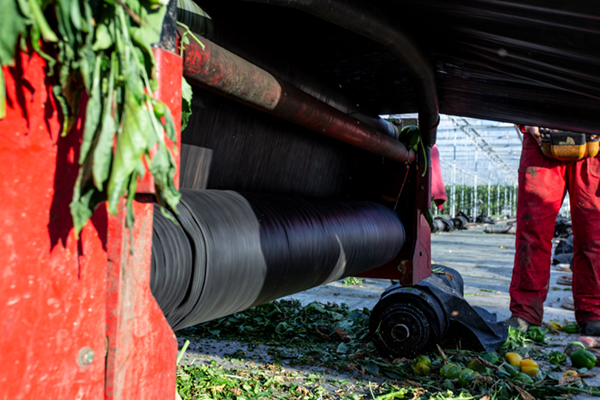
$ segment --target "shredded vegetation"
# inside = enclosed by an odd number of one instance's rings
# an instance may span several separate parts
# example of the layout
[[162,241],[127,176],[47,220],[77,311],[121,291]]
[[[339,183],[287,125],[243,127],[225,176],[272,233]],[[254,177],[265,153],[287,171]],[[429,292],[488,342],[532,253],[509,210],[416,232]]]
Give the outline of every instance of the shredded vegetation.
[[362,279],[354,277],[348,277],[343,280],[343,285],[348,286],[358,285],[362,285],[364,283],[364,279]]
[[[18,0],[6,2],[6,7],[0,15],[0,67],[16,65],[15,57],[34,52],[45,59],[47,66],[46,72],[57,105],[63,115],[62,136],[66,135],[83,121],[83,133],[79,155],[79,174],[73,190],[73,198],[70,208],[76,235],[80,232],[99,205],[106,202],[109,213],[117,214],[122,200],[126,199],[126,225],[131,228],[134,222],[132,203],[138,182],[148,170],[153,177],[157,202],[175,211],[180,195],[174,184],[176,166],[174,157],[176,133],[174,123],[168,107],[152,94],[157,88],[156,66],[152,44],[158,42],[168,0]],[[6,115],[6,91],[2,68],[0,68],[0,120]],[[188,98],[184,103],[184,124],[189,116]],[[189,87],[184,84],[183,95],[192,96]],[[173,143],[166,143],[165,134]]]
[[[183,399],[375,399],[464,399],[504,400],[513,399],[565,399],[582,392],[600,397],[600,388],[587,385],[585,379],[594,376],[585,369],[576,370],[577,376],[559,380],[563,373],[574,368],[566,363],[555,365],[549,363],[546,341],[536,342],[518,330],[511,329],[506,343],[495,355],[457,349],[434,349],[424,357],[393,359],[379,357],[368,336],[369,309],[353,310],[346,305],[312,303],[304,307],[297,301],[282,300],[265,304],[249,310],[180,331],[177,335],[197,341],[199,338],[241,342],[250,347],[265,346],[272,361],[262,366],[243,361],[247,353],[240,349],[230,355],[231,367],[220,366],[213,360],[208,363],[196,360],[191,364],[179,367],[177,383],[179,392]],[[540,365],[540,371],[529,381],[519,372],[509,367],[504,354],[509,352],[517,353],[525,359],[535,359]],[[476,370],[463,377],[448,377],[448,364],[455,364],[462,372],[468,367]],[[332,378],[330,373],[355,377],[351,380]],[[428,370],[421,367],[425,359],[429,360]],[[315,367],[320,367],[325,373],[314,373]],[[292,367],[310,372],[299,374]]]

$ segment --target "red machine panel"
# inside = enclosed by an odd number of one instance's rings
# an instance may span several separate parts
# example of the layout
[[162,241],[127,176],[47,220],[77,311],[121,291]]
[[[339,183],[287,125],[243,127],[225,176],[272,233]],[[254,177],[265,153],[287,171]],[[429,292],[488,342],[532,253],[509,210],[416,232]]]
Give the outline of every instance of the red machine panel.
[[[138,195],[134,203],[135,225],[133,233],[133,253],[130,252],[129,233],[124,227],[125,217],[124,203],[116,216],[109,216],[108,252],[109,256],[108,275],[107,332],[108,341],[106,387],[107,399],[121,400],[138,399],[169,399],[175,396],[175,371],[177,347],[176,339],[151,293],[149,284],[150,276],[153,209],[153,195]],[[179,56],[160,49],[155,49],[159,87],[156,94],[170,109],[176,124],[176,130],[180,133],[182,61]],[[153,192],[153,181],[145,178],[137,188],[143,192]],[[175,157],[179,166],[179,151]]]
[[3,69],[7,87],[7,115],[0,123],[0,158],[2,162],[0,181],[1,204],[0,213],[0,398],[5,399],[101,399],[104,394],[104,379],[106,276],[106,252],[107,222],[105,210],[98,210],[92,221],[82,231],[80,240],[75,239],[69,208],[73,185],[77,175],[81,123],[67,137],[60,137],[60,123],[51,92],[46,85],[45,63],[40,56],[20,53],[15,67]]
[[[123,214],[108,216],[105,207],[99,208],[90,222],[84,228],[79,239],[75,238],[69,207],[76,178],[83,122],[80,118],[67,137],[60,137],[62,117],[57,111],[48,83],[43,59],[35,54],[30,56],[20,53],[15,67],[3,69],[7,90],[7,116],[0,121],[0,158],[3,162],[0,176],[1,204],[0,217],[0,399],[166,399],[175,397],[175,362],[177,347],[174,335],[152,295],[149,286],[153,208],[152,195],[139,196],[134,203],[136,223],[133,233],[133,255],[129,246],[129,232],[125,229]],[[169,106],[179,129],[181,106],[181,57],[157,49],[159,76],[158,96]]]

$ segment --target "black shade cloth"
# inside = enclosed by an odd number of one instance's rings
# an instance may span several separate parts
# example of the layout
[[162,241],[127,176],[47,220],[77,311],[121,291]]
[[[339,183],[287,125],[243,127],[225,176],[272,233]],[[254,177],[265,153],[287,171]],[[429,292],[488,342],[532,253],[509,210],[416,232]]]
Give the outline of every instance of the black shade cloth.
[[560,240],[557,245],[554,252],[552,260],[552,264],[571,264],[573,258],[574,252],[573,239],[573,235],[569,235],[568,237]]
[[393,259],[401,250],[405,241],[404,227],[395,212],[378,203],[301,198],[281,195],[240,193],[229,191],[183,189],[176,225],[155,211],[151,284],[152,291],[172,328],[176,330],[228,315],[256,305],[378,267]]
[[[552,127],[594,133],[600,124],[600,79],[597,72],[600,65],[600,33],[598,27],[600,8],[595,1],[523,0],[458,0],[450,2],[443,0],[372,0],[367,3],[391,20],[418,45],[431,61],[438,89],[440,112],[445,114]],[[394,57],[381,45],[304,13],[284,7],[227,0],[202,0],[201,5],[214,18],[216,29],[214,41],[225,45],[234,44],[232,51],[257,52],[256,47],[260,46],[276,52],[278,59],[287,59],[328,86],[336,87],[363,110],[380,115],[413,112],[417,109],[413,83]],[[258,57],[265,65],[268,56]],[[311,43],[310,51],[306,50],[306,43]],[[236,33],[240,38],[228,39]]]

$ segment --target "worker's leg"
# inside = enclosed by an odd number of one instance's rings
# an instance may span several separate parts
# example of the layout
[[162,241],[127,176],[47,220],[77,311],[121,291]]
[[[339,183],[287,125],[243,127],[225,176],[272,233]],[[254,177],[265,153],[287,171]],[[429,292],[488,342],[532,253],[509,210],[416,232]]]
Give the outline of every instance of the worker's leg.
[[600,159],[597,157],[584,160],[569,166],[567,175],[570,197],[574,247],[573,272],[573,291],[576,321],[581,325],[593,320],[600,320]]
[[555,221],[566,191],[565,168],[563,163],[543,156],[536,142],[530,135],[525,134],[519,170],[519,181],[517,211],[516,254],[510,290],[511,299],[510,308],[513,317],[519,317],[534,325],[540,325],[543,318],[543,304],[547,296],[550,272],[552,243]]

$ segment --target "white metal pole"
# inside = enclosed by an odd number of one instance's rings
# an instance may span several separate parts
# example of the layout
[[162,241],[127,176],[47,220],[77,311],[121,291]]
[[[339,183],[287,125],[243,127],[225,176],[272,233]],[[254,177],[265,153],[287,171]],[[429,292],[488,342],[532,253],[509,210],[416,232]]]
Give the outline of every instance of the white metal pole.
[[491,180],[491,167],[490,169],[491,164],[489,158],[488,161],[488,184],[487,203],[487,215],[490,216],[490,198],[491,188],[490,184]]
[[513,202],[512,200],[513,208],[513,216],[516,215],[517,198],[516,197],[516,186],[517,185],[513,184],[513,198],[512,196]]
[[453,175],[452,181],[451,198],[451,202],[452,206],[451,213],[453,219],[456,215],[456,211],[455,194],[456,170],[456,165],[454,162],[453,166],[453,170],[452,177]]
[[504,196],[503,213],[506,208],[508,203],[507,194],[507,187],[508,186],[504,185]]
[[513,196],[512,186],[511,189],[509,191],[509,213],[512,218],[512,194]]
[[461,188],[461,210],[465,209],[464,208],[464,188],[465,186],[464,181],[465,173],[461,174],[462,178],[461,183],[462,181]]
[[474,177],[473,194],[473,218],[477,218],[478,213],[477,206],[477,174],[476,172]]
[[454,131],[453,140],[454,153],[453,158],[453,162],[452,183],[452,200],[451,205],[452,203],[451,215],[453,219],[456,215],[455,190],[456,176],[456,131]]
[[476,219],[478,215],[477,204],[477,184],[478,170],[477,166],[478,162],[478,155],[477,146],[475,149],[475,174],[474,178],[473,195],[473,218]]
[[496,213],[499,217],[500,215],[500,186],[498,176],[497,177],[497,213]]

